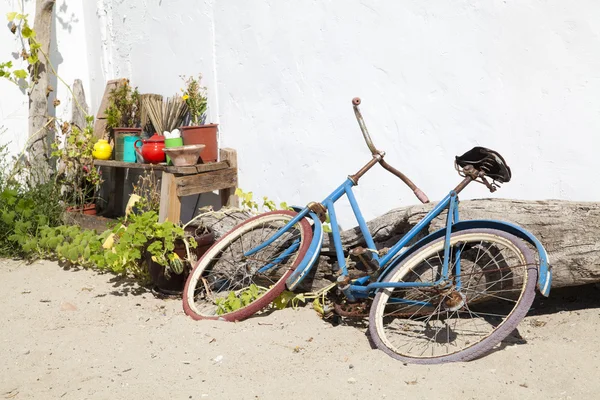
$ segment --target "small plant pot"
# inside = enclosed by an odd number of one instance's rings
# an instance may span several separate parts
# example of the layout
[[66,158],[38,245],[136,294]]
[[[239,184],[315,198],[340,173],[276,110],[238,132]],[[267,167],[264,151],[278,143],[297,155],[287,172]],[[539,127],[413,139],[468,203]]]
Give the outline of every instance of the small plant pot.
[[96,206],[94,203],[91,203],[87,204],[82,207],[67,207],[66,210],[67,212],[76,213],[82,213],[88,215],[96,215],[97,211],[96,210]]
[[189,126],[181,127],[182,136],[184,145],[203,144],[206,146],[202,153],[201,158],[202,162],[205,163],[216,162],[218,158],[218,151],[217,134],[218,124],[206,124],[208,125],[194,126]]
[[[175,138],[165,138],[165,148],[175,148],[183,146],[183,141],[181,137],[177,137]],[[172,161],[169,155],[169,153],[164,150],[166,154],[166,161],[168,165],[175,165]]]
[[[170,295],[181,295],[186,281],[192,266],[187,262],[184,263],[184,271],[180,274],[170,273],[168,277],[165,274],[165,267],[153,261],[150,252],[145,254],[149,274],[153,282],[155,291],[161,294]],[[189,248],[195,254],[197,259],[200,259],[203,255],[212,245],[215,241],[214,231],[210,230],[209,231],[195,236],[197,245],[195,249]],[[187,258],[186,248],[183,241],[176,241],[174,251],[182,260]],[[186,228],[186,231],[190,233],[193,232],[194,228]]]

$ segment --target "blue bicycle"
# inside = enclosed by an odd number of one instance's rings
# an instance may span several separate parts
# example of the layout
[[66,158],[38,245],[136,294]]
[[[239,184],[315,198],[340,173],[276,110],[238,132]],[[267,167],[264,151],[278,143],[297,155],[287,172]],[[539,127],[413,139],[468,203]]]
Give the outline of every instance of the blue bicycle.
[[[398,177],[411,188],[421,202],[428,202],[427,196],[407,177],[384,160],[385,154],[374,146],[359,109],[360,99],[354,98],[353,107],[364,138],[373,158],[320,203],[312,202],[297,211],[272,211],[249,219],[226,234],[206,252],[190,273],[183,295],[184,311],[194,319],[242,320],[264,309],[286,288],[293,290],[305,278],[319,256],[323,240],[323,223],[329,215],[332,230],[331,235],[338,263],[337,294],[345,299],[338,303],[337,310],[351,314],[357,310],[369,308],[369,333],[375,345],[394,358],[407,362],[422,364],[471,360],[488,352],[509,335],[527,313],[534,299],[536,286],[544,296],[549,296],[551,276],[546,250],[535,236],[517,225],[495,220],[459,220],[458,194],[471,182],[482,183],[493,193],[501,183],[510,182],[511,172],[500,153],[478,146],[455,159],[455,166],[463,180],[401,239],[390,248],[378,248],[368,229],[353,192],[361,177],[377,164]],[[343,249],[334,204],[343,196],[347,197],[362,233],[365,247]],[[427,228],[432,220],[446,212],[446,228],[426,235],[412,244],[413,240]],[[351,275],[348,264],[355,266],[352,271],[363,271],[359,276]]]

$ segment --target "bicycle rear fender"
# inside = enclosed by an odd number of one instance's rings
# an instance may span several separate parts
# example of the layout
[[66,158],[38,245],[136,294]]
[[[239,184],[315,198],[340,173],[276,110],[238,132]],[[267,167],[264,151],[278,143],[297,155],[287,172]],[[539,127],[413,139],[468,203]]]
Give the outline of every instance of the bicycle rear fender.
[[[308,212],[308,214],[313,221],[313,238],[308,250],[303,259],[286,281],[286,285],[288,290],[292,291],[301,283],[313,266],[319,257],[324,236],[322,224],[317,215],[313,212]],[[300,212],[304,209],[297,207],[292,207],[295,211]]]
[[[511,234],[529,243],[534,246],[539,254],[538,278],[537,287],[541,294],[547,297],[549,296],[552,280],[551,267],[549,264],[547,252],[539,240],[534,235],[518,225],[502,221],[492,220],[464,220],[452,225],[452,232],[457,232],[469,229],[483,228],[500,230]],[[396,265],[420,248],[433,241],[445,235],[445,227],[421,239],[408,250],[392,261],[378,280],[382,281],[385,276],[392,269],[391,266]]]

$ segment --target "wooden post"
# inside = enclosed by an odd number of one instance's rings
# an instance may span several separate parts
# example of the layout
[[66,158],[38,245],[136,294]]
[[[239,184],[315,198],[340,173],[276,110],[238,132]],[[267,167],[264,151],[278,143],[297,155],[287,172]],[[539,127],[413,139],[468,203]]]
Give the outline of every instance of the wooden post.
[[161,182],[161,193],[159,215],[159,222],[163,222],[167,220],[177,224],[180,220],[181,206],[181,201],[177,193],[177,186],[175,180],[175,175],[167,172],[163,172]]
[[72,101],[72,113],[71,122],[75,125],[81,130],[85,128],[87,124],[86,119],[88,112],[88,107],[85,98],[85,94],[82,82],[80,79],[75,79],[73,86],[74,97]]
[[[53,140],[53,128],[48,129],[49,120],[48,115],[48,96],[51,90],[49,83],[49,60],[40,55],[38,64],[31,71],[31,79],[35,82],[29,94],[29,133],[30,143],[28,147],[30,151],[30,161],[36,170],[39,180],[47,180],[51,171],[50,160],[50,144]],[[41,46],[40,50],[49,57],[53,9],[56,0],[36,0],[36,9],[33,28],[36,32],[37,40]]]
[[117,86],[124,80],[122,79],[118,79],[110,80],[107,82],[100,106],[97,113],[95,122],[94,127],[94,137],[101,138],[105,136],[106,126],[106,117],[105,112],[109,105],[109,99],[111,91],[117,88]]
[[221,202],[222,206],[239,207],[239,200],[235,193],[238,183],[237,172],[238,170],[237,153],[235,149],[228,148],[220,149],[220,161],[229,161],[230,168],[235,168],[236,172],[235,186],[220,191],[221,197]]
[[113,217],[123,215],[122,211],[123,209],[123,196],[125,177],[125,169],[121,168],[109,168],[112,170],[112,174],[108,176],[112,176],[112,184],[110,185],[112,190],[112,195],[108,197],[108,201],[106,215]]

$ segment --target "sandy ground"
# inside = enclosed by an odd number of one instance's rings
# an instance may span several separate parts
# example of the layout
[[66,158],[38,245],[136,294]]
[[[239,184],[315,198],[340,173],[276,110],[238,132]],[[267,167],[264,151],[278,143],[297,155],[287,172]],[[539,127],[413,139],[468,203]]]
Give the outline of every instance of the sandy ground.
[[525,341],[512,341],[500,350],[476,361],[438,366],[407,366],[370,347],[364,326],[359,324],[334,326],[321,320],[311,308],[278,311],[239,323],[195,322],[183,314],[180,301],[158,299],[144,289],[110,275],[84,270],[65,270],[53,262],[43,261],[28,265],[18,261],[0,260],[0,283],[2,291],[0,306],[0,399],[359,399],[405,398],[424,399],[600,399],[599,360],[600,290],[593,286],[554,292],[551,299],[536,303],[530,315],[520,324],[519,333]]

